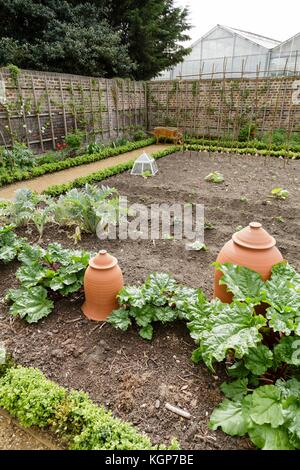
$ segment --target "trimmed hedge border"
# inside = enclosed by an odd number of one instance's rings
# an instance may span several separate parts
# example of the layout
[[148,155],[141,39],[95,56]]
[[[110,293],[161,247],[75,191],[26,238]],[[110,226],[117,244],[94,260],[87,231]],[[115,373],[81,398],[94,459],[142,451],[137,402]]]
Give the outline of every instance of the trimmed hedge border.
[[168,447],[161,445],[154,446],[148,437],[137,430],[133,425],[115,417],[102,406],[95,405],[85,392],[73,390],[69,391],[48,379],[38,369],[19,366],[8,367],[0,379],[0,406],[18,419],[21,425],[25,427],[36,426],[54,431],[68,448],[74,450],[179,450],[179,445],[174,438]]
[[[86,176],[77,178],[72,181],[68,183],[57,185],[53,185],[47,188],[43,193],[52,196],[58,196],[74,188],[81,187],[88,183],[91,184],[101,181],[109,177],[123,172],[132,168],[134,160],[130,160],[130,161],[113,166],[97,172],[92,173]],[[182,148],[179,146],[171,146],[164,150],[151,154],[156,160],[178,151]]]
[[80,155],[82,156],[73,157],[57,162],[48,163],[35,167],[28,171],[17,170],[11,174],[4,175],[0,176],[0,187],[19,181],[31,179],[45,174],[63,170],[74,167],[99,161],[111,157],[115,156],[141,148],[148,146],[156,142],[154,138],[147,139],[135,142],[131,142],[123,146],[114,148],[108,147],[97,153]]
[[283,151],[288,149],[293,152],[300,153],[300,145],[292,145],[288,146],[272,144],[271,145],[257,140],[243,142],[239,141],[231,141],[220,139],[214,138],[210,139],[206,138],[205,139],[197,138],[188,138],[185,142],[186,144],[207,145],[207,146],[211,145],[232,148],[232,147],[237,148],[254,148],[258,150],[268,150]]
[[234,153],[240,155],[251,155],[264,156],[281,157],[291,159],[300,159],[300,152],[294,152],[283,150],[260,150],[256,148],[245,147],[243,148],[235,148],[231,146],[225,147],[227,146],[221,146],[192,144],[188,144],[184,146],[186,150],[197,151],[209,151],[223,153]]

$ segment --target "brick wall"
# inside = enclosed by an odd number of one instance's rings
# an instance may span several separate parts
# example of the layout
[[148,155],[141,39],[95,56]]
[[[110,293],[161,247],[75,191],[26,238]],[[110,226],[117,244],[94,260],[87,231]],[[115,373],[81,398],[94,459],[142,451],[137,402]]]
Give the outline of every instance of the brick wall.
[[148,117],[149,127],[165,125],[178,127],[192,134],[225,136],[229,133],[232,138],[237,138],[240,128],[247,122],[255,123],[260,134],[276,128],[284,128],[290,131],[300,131],[300,105],[293,104],[292,96],[295,91],[293,87],[295,80],[300,80],[292,77],[278,77],[274,78],[242,79],[210,80],[197,80],[153,81],[149,83],[148,106]]
[[300,131],[300,104],[293,104],[292,97],[296,78],[290,77],[246,79],[152,81],[147,83],[116,79],[111,80],[99,78],[22,70],[16,77],[8,69],[2,68],[0,72],[0,145],[10,145],[15,140],[24,142],[37,152],[42,152],[53,148],[62,140],[65,135],[77,129],[85,131],[91,141],[109,141],[130,133],[135,128],[139,126],[150,129],[156,126],[174,126],[192,134],[237,137],[240,129],[247,122],[255,123],[260,134],[276,128],[284,128],[290,131]]
[[15,77],[8,69],[2,68],[0,72],[0,145],[9,145],[16,140],[24,142],[37,152],[42,152],[56,147],[56,143],[61,142],[65,135],[77,129],[85,131],[93,142],[95,136],[96,141],[109,141],[128,133],[138,126],[145,127],[147,117],[145,83],[118,79],[110,80],[91,77],[21,70]]

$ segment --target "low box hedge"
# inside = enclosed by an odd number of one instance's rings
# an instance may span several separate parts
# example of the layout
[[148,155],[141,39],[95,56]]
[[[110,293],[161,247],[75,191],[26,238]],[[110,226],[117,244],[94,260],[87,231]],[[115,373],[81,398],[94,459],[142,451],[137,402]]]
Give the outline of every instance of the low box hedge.
[[34,167],[29,171],[22,171],[20,168],[10,173],[3,172],[0,176],[0,187],[19,181],[31,179],[45,174],[63,170],[74,167],[95,162],[144,147],[148,146],[156,142],[154,138],[150,138],[143,140],[129,143],[125,145],[114,148],[108,147],[94,154],[85,154],[80,156],[68,158],[64,160],[50,163],[46,163],[42,165]]
[[[130,160],[130,161],[113,166],[90,174],[86,176],[77,178],[72,181],[68,183],[57,185],[53,185],[47,188],[43,193],[52,196],[58,196],[76,187],[81,187],[87,184],[92,184],[103,180],[109,177],[123,172],[132,168],[134,160]],[[173,153],[179,151],[181,147],[177,146],[172,146],[161,151],[153,153],[152,156],[156,159],[158,159]]]
[[[131,424],[114,417],[111,412],[100,406],[94,404],[87,394],[81,391],[69,391],[46,378],[40,370],[33,368],[28,368],[20,366],[14,366],[7,369],[0,379],[0,406],[6,410],[13,416],[17,418],[22,426],[26,427],[33,426],[50,429],[55,432],[68,448],[74,450],[146,450],[167,449],[165,445],[154,446],[148,436],[140,432]],[[173,440],[168,448],[176,451],[179,447],[177,441]]]

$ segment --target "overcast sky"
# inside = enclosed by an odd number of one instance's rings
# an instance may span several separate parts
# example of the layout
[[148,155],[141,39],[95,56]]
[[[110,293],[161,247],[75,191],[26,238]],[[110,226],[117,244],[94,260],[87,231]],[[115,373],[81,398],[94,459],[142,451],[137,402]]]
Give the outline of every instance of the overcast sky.
[[283,41],[294,35],[300,31],[300,0],[285,0],[281,2],[274,0],[175,0],[178,5],[184,6],[188,6],[190,10],[190,22],[195,27],[189,31],[193,42],[198,39],[217,24],[221,24],[232,27],[249,31]]

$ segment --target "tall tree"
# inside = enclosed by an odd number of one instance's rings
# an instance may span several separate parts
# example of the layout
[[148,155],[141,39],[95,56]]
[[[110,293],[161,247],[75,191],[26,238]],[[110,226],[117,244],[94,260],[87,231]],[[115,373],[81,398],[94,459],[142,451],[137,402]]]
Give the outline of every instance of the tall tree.
[[0,65],[12,63],[20,67],[70,73],[100,76],[131,76],[136,66],[129,56],[127,45],[122,43],[121,32],[113,29],[104,16],[102,10],[91,2],[85,3],[66,0],[0,0]]
[[188,12],[187,8],[182,9],[174,6],[174,0],[127,0],[120,2],[117,0],[109,0],[104,2],[106,5],[106,14],[109,21],[114,28],[122,32],[122,42],[128,46],[131,59],[136,62],[137,66],[134,72],[135,77],[139,79],[149,79],[156,75],[161,71],[175,65],[183,60],[183,59],[191,50],[179,44],[191,38],[185,33],[192,27],[188,22]]

